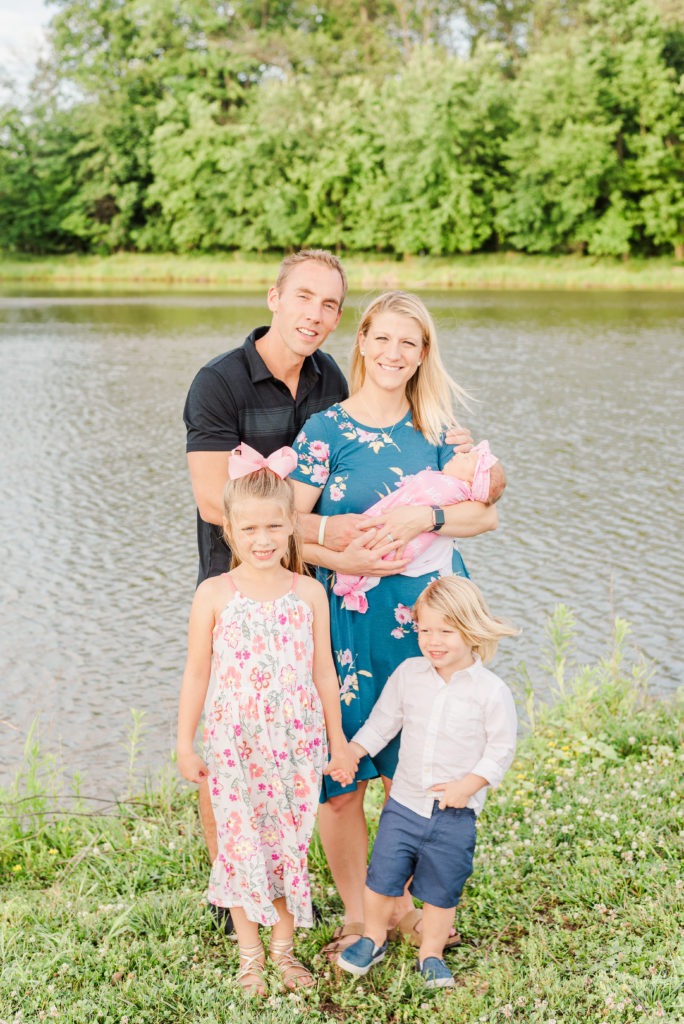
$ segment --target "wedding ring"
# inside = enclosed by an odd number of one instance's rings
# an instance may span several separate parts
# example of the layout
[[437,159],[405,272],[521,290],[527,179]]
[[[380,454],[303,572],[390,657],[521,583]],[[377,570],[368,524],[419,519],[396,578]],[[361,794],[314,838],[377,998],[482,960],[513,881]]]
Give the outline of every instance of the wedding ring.
[[388,540],[392,542],[394,541],[394,539],[390,533],[387,533],[386,536],[386,540]]

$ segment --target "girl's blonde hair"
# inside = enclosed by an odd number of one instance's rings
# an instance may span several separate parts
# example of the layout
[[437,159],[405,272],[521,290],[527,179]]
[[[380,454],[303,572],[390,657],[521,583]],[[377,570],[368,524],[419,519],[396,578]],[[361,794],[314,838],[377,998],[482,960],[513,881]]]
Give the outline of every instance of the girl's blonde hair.
[[250,499],[269,501],[279,504],[294,524],[294,529],[289,539],[288,551],[282,560],[283,567],[299,574],[306,573],[296,521],[296,515],[293,486],[290,480],[282,478],[268,468],[263,468],[254,472],[227,482],[223,493],[224,538],[231,550],[231,569],[236,568],[241,560],[231,544],[230,528],[234,508],[242,501]]
[[448,374],[441,359],[434,322],[422,300],[413,294],[401,291],[390,291],[382,294],[371,302],[363,314],[358,328],[350,365],[350,391],[352,395],[361,388],[365,379],[365,364],[360,348],[361,339],[367,334],[375,317],[386,312],[409,317],[417,323],[421,331],[423,347],[421,364],[406,385],[406,396],[411,407],[413,426],[433,444],[438,444],[445,427],[454,420],[453,405],[454,400],[467,407],[468,395]]
[[428,607],[439,613],[450,625],[461,633],[468,644],[485,665],[494,656],[500,638],[518,635],[520,631],[504,620],[492,616],[478,587],[470,580],[464,577],[453,575],[434,580],[421,593],[413,608],[414,620],[418,621],[421,609]]

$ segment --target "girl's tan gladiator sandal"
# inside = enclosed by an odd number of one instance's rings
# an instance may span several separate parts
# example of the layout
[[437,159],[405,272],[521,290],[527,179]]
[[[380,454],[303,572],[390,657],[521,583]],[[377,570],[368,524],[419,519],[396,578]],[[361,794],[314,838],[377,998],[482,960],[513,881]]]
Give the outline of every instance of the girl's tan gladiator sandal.
[[238,946],[240,958],[240,967],[237,974],[236,979],[246,995],[251,996],[266,996],[268,992],[267,980],[264,974],[265,962],[265,952],[262,943],[247,947]]
[[310,971],[294,956],[293,939],[275,939],[270,940],[269,955],[272,962],[280,974],[285,988],[292,990],[311,987],[314,983],[314,978]]

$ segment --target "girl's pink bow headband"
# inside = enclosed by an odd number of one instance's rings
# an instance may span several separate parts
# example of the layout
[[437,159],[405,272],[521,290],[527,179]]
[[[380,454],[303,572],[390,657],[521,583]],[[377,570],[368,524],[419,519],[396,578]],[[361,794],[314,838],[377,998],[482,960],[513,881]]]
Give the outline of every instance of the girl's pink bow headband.
[[245,443],[241,443],[229,458],[228,471],[229,479],[237,479],[262,469],[267,468],[283,479],[284,479],[293,471],[297,464],[297,456],[293,449],[286,446],[282,447],[267,457],[265,457]]

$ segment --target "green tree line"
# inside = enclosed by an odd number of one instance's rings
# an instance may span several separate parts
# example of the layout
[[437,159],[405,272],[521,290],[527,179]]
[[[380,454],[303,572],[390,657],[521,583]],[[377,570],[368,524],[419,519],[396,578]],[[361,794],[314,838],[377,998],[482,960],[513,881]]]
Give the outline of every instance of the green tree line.
[[139,251],[198,252],[287,250],[309,244],[347,251],[439,255],[508,249],[531,253],[580,252],[597,255],[674,253],[684,259],[684,10],[680,0],[149,0],[54,0],[48,50],[25,101],[6,100],[0,109],[0,248],[23,253]]

